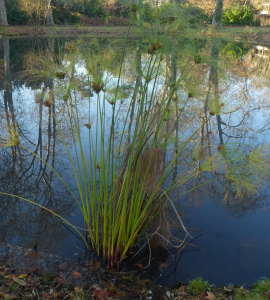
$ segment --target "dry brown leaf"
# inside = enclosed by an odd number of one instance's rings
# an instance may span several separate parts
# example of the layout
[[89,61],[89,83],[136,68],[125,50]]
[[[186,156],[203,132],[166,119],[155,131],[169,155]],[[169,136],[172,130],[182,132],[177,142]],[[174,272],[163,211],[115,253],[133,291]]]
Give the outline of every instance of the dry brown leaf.
[[123,298],[127,297],[126,293],[123,291],[118,291],[116,295],[117,298]]
[[199,297],[199,299],[202,299],[204,297],[205,293],[203,292],[202,292]]
[[0,276],[5,276],[6,274],[6,272],[5,271],[1,271],[0,274]]
[[50,293],[46,292],[42,295],[43,300],[44,299],[51,299],[52,297]]
[[180,287],[179,290],[181,291],[185,291],[185,286],[184,285]]
[[60,294],[56,292],[54,293],[51,294],[51,295],[56,298],[60,296]]
[[102,300],[106,300],[108,297],[108,293],[104,290],[100,292],[98,296],[99,299]]
[[93,297],[98,297],[98,295],[103,291],[99,288],[97,288],[93,290]]
[[215,297],[213,293],[207,291],[207,297],[206,298],[210,300],[215,300]]
[[138,268],[143,268],[143,265],[141,263],[137,263],[136,266],[140,267]]
[[4,294],[5,299],[17,299],[18,297],[14,294]]
[[72,276],[76,278],[78,278],[82,277],[82,274],[74,270],[72,273]]
[[14,282],[18,283],[19,285],[23,286],[27,285],[27,282],[21,279],[20,279],[15,276],[12,277],[12,278]]

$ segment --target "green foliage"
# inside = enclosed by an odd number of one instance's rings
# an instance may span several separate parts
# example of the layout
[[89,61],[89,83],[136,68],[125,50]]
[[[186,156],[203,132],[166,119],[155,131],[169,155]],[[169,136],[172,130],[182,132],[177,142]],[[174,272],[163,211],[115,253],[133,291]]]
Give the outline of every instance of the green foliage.
[[8,0],[10,1],[6,1],[6,6],[8,23],[11,25],[20,25],[27,24],[29,19],[27,15],[20,10],[18,0]]
[[189,289],[191,293],[196,294],[197,294],[207,291],[205,290],[210,290],[211,288],[210,284],[206,281],[204,281],[203,282],[202,277],[200,277],[195,279],[191,281],[190,281],[189,285]]
[[222,24],[227,25],[259,25],[257,20],[255,19],[254,14],[253,8],[252,6],[244,5],[238,5],[236,6],[232,6],[225,9],[223,13]]
[[76,13],[77,12],[70,11],[60,7],[55,7],[57,8],[53,9],[53,16],[55,24],[65,24],[69,25],[70,24],[74,24],[79,23],[81,18],[80,14]]
[[98,18],[96,17],[102,18],[106,18],[107,15],[105,11],[103,10],[102,3],[100,0],[83,0],[79,2],[76,2],[74,6],[75,11],[80,13],[90,18]]
[[181,6],[182,10],[182,14],[187,15],[189,16],[189,20],[190,24],[201,24],[205,23],[209,21],[209,19],[207,15],[203,9],[198,7],[192,6],[187,3],[188,4],[182,4]]
[[259,281],[250,288],[245,290],[243,287],[242,287],[237,290],[235,294],[235,300],[249,299],[256,300],[265,300],[269,299],[270,281],[269,279],[263,279]]
[[208,18],[204,11],[200,8],[192,6],[188,4],[175,4],[165,3],[157,7],[152,6],[150,3],[144,3],[141,8],[141,12],[143,16],[144,21],[151,23],[158,22],[161,24],[165,24],[172,23],[175,21],[177,22],[181,19],[185,18],[185,20],[192,28],[196,24],[201,24],[207,22]]
[[125,18],[129,18],[130,16],[131,11],[130,6],[126,3],[120,0],[117,0],[117,2],[116,0],[112,6],[111,5],[109,10],[110,16],[113,16]]

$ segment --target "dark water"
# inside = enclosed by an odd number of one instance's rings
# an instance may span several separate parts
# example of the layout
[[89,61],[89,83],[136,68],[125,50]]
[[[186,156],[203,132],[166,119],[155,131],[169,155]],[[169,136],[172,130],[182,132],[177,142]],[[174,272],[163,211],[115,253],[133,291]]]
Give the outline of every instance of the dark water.
[[[199,277],[217,285],[238,284],[251,284],[259,278],[270,276],[270,250],[269,189],[265,183],[252,197],[245,194],[244,198],[231,197],[224,199],[225,193],[220,180],[181,197],[176,206],[185,224],[193,238],[180,254],[176,255],[175,250],[171,249],[174,258],[165,255],[149,268],[148,276],[156,278],[165,263],[167,267],[160,277],[160,283],[170,285],[178,281],[186,281]],[[179,97],[185,99],[190,96],[190,101],[184,113],[185,122],[178,125],[176,134],[181,141],[202,121],[204,105],[209,97],[218,97],[227,107],[222,114],[211,119],[198,138],[190,147],[194,147],[198,143],[224,144],[228,142],[236,142],[256,147],[269,143],[269,79],[270,61],[268,56],[261,57],[252,46],[232,42],[216,41],[205,41],[199,48],[205,61],[196,70],[192,70],[178,91]],[[33,79],[25,76],[25,70],[33,64],[32,51],[39,53],[48,51],[52,54],[59,47],[64,48],[65,39],[20,39],[2,40],[0,41],[1,59],[1,87],[0,101],[1,133],[5,124],[14,122],[18,124],[20,135],[24,145],[40,156],[58,172],[65,180],[76,195],[76,186],[60,135],[51,112],[42,103],[47,98],[46,88],[53,89],[53,80],[47,76]],[[69,192],[50,169],[22,147],[0,148],[0,191],[20,196],[52,209],[77,227],[84,227],[83,220]],[[48,213],[34,205],[25,203],[21,199],[0,195],[0,241],[31,248],[36,244],[39,251],[45,251],[76,259],[83,255],[85,246],[80,239],[57,219]],[[94,104],[97,98],[87,87],[87,75],[83,56],[78,58],[74,73],[78,80],[79,92],[78,105],[81,119],[87,124],[87,114],[88,98]],[[133,63],[138,55],[136,44],[130,43],[121,80],[124,98],[129,101],[136,76]],[[183,47],[183,51],[172,60],[173,54],[169,54],[163,69],[158,87],[163,92],[165,79],[182,68],[189,55],[189,45],[195,42],[191,40]],[[71,150],[72,142],[69,130],[59,123]],[[167,150],[167,157],[174,156],[174,148]],[[140,53],[142,64],[146,58],[146,53]],[[105,50],[111,41],[103,41]],[[175,219],[174,213],[169,211],[170,218]],[[172,233],[177,236],[178,230],[173,228]],[[199,178],[197,184],[203,182],[204,178]],[[43,86],[46,94],[41,97]],[[112,73],[112,83],[116,80]],[[87,135],[87,130],[81,134]]]

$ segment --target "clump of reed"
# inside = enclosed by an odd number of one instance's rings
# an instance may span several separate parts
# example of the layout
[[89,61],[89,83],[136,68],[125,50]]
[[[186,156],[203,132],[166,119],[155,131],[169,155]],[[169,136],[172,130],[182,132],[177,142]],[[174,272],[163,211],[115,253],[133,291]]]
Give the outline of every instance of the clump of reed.
[[[114,267],[126,257],[131,249],[141,240],[149,225],[158,213],[164,204],[173,205],[171,200],[166,202],[171,193],[201,172],[212,172],[223,166],[226,170],[228,181],[235,182],[236,190],[246,189],[253,191],[251,187],[255,175],[256,179],[259,172],[266,175],[268,165],[267,154],[264,149],[254,150],[245,148],[244,152],[239,151],[239,146],[232,149],[223,145],[219,148],[214,146],[216,153],[210,157],[199,157],[201,152],[197,149],[187,152],[188,147],[207,119],[181,144],[173,158],[167,162],[165,158],[165,150],[171,143],[171,136],[176,124],[180,119],[187,103],[191,97],[181,103],[182,108],[174,121],[171,117],[173,108],[177,99],[176,92],[182,81],[199,62],[192,56],[180,75],[170,82],[166,95],[158,96],[157,88],[162,70],[166,41],[151,40],[144,55],[144,62],[137,71],[137,77],[132,96],[126,102],[124,118],[121,114],[123,109],[120,82],[123,63],[126,56],[127,38],[122,49],[115,51],[114,55],[101,50],[97,40],[92,40],[88,51],[82,44],[73,42],[66,45],[66,57],[70,63],[63,64],[58,55],[56,59],[51,52],[43,59],[35,57],[39,67],[45,64],[41,71],[41,77],[48,76],[55,79],[54,100],[44,104],[53,115],[68,156],[80,197],[75,196],[63,179],[52,169],[70,192],[82,214],[91,245],[110,267]],[[89,86],[96,94],[94,120],[92,116],[94,108],[89,98],[87,111],[89,116],[87,123],[81,121],[78,105],[76,71],[76,65],[79,61],[79,49],[84,54]],[[68,124],[72,136],[75,158],[74,158],[63,133],[61,125],[58,120],[59,115]],[[15,126],[9,128],[9,139],[0,146],[19,145],[19,137]],[[182,169],[181,164],[189,159],[192,164],[196,159],[200,159],[200,166],[188,172],[186,167]],[[87,246],[90,246],[82,231],[73,226]],[[117,78],[110,79],[108,68],[109,64],[113,74],[118,70]],[[168,185],[168,179],[174,170],[180,170]],[[61,106],[55,99],[62,98]],[[85,148],[85,137],[87,137],[87,148]],[[211,113],[215,115],[214,106]],[[57,113],[53,112],[52,107],[56,109]],[[34,75],[39,76],[36,69]],[[43,164],[47,163],[39,157]],[[258,186],[260,180],[256,180]],[[37,155],[29,150],[33,155]]]

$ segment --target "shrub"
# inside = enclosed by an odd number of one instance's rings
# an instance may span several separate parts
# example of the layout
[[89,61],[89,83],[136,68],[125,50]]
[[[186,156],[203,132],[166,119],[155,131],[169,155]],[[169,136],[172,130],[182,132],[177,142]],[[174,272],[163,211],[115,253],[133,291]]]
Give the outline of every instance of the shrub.
[[208,18],[204,11],[200,8],[192,6],[188,4],[184,4],[180,5],[166,3],[155,8],[151,7],[150,3],[145,3],[143,6],[144,20],[151,23],[158,19],[161,24],[171,23],[179,18],[180,16],[185,17],[186,21],[191,25],[198,23],[203,23],[207,22]]
[[129,6],[125,3],[121,1],[117,0],[116,1],[108,5],[107,4],[107,9],[109,12],[110,16],[113,16],[123,18],[129,18],[131,10]]
[[189,23],[192,24],[201,23],[205,23],[209,21],[209,18],[203,9],[198,7],[192,6],[188,4],[182,4],[181,7],[183,11],[182,13],[189,16]]
[[6,6],[8,23],[11,25],[18,25],[27,24],[29,19],[25,13],[24,13],[20,10],[18,0],[8,0],[10,1],[6,1]]
[[72,24],[79,23],[81,20],[81,15],[77,13],[63,9],[59,7],[53,10],[53,15],[55,24]]
[[107,15],[105,11],[102,6],[102,4],[100,0],[88,0],[90,1],[85,1],[79,2],[74,5],[74,11],[80,12],[81,14],[85,15],[90,18],[96,18],[96,17],[100,18],[105,19]]
[[253,8],[252,6],[244,5],[239,5],[232,7],[232,6],[225,9],[223,13],[222,23],[225,25],[250,25],[250,24],[254,25],[258,25],[258,21],[254,18],[254,13]]

